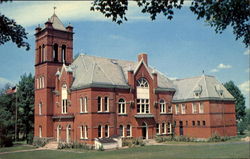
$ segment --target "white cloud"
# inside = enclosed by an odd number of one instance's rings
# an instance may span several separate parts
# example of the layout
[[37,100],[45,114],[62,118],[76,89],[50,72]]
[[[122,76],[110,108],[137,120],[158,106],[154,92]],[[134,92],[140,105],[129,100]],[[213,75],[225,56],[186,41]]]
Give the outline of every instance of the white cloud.
[[216,69],[213,69],[209,72],[219,72],[219,70],[215,68]]
[[249,80],[247,81],[246,81],[240,84],[239,87],[241,91],[245,94],[249,94],[250,88],[250,80]]
[[222,63],[218,65],[217,68],[220,69],[228,69],[233,67],[230,65],[226,65]]
[[13,84],[13,82],[2,77],[0,77],[0,88],[4,87],[7,83],[12,84]]
[[227,65],[222,63],[220,64],[215,68],[209,71],[212,72],[218,72],[222,69],[228,69],[233,67],[231,65]]
[[242,54],[246,55],[250,55],[250,49],[249,49],[245,50],[246,51]]

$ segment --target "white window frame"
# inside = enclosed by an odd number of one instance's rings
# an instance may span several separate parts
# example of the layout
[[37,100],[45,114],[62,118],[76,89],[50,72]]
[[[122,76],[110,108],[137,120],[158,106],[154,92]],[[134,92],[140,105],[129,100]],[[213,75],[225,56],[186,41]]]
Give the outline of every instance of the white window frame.
[[[127,124],[126,129],[126,133],[127,137],[132,137],[132,128],[131,124]],[[128,133],[127,134],[128,130],[127,132],[128,128],[127,127],[129,126],[129,131],[130,135],[127,135]]]
[[[98,125],[98,138],[104,138],[103,137],[103,126],[102,125]],[[99,137],[99,126],[101,130],[101,133],[100,131],[101,135],[100,137]]]
[[[110,128],[109,130],[109,125],[107,125],[104,126],[104,131],[105,137],[107,137],[107,139],[110,135],[109,136],[110,133],[109,132]],[[107,126],[107,136],[106,135],[106,126]]]
[[42,126],[39,126],[39,138],[42,138]]
[[[123,98],[120,98],[118,102],[118,114],[126,114],[126,101]],[[120,109],[120,112],[119,112],[119,109]],[[121,100],[123,100],[122,102]],[[124,108],[124,109],[123,109]],[[124,110],[124,111],[123,111]]]
[[203,102],[200,102],[199,105],[199,113],[204,113],[204,106]]
[[88,100],[87,96],[85,96],[84,99],[84,112],[87,113],[88,111],[88,102],[87,104]]
[[[138,105],[139,107],[140,112],[139,110],[139,112],[137,111],[137,114],[150,114],[150,103],[149,99],[137,99],[137,109],[138,111]],[[144,104],[144,113],[142,110]],[[146,109],[147,108],[148,105],[148,113]]]
[[185,104],[181,104],[181,114],[186,114],[186,105]]
[[[105,112],[109,112],[109,98],[110,97],[106,96],[104,98],[104,107]],[[107,106],[107,110],[105,110],[106,104]],[[107,101],[105,101],[106,100],[107,98]]]
[[171,108],[167,110],[169,111],[167,112],[172,113],[172,109],[173,109],[171,104],[168,108],[170,107]]
[[98,96],[97,99],[97,106],[99,106],[99,100],[98,100],[100,97],[100,110],[96,110],[99,112],[102,112],[102,99],[104,99],[100,96]]
[[39,102],[38,107],[38,114],[41,115],[42,115],[42,102]]
[[85,112],[83,110],[83,97],[80,97],[80,113],[81,113]]
[[192,103],[192,113],[195,114],[197,113],[197,104],[196,103]]
[[120,127],[122,126],[122,137],[125,137],[124,128],[124,126],[122,125],[119,125],[119,136],[120,134]]
[[[62,108],[62,114],[67,114],[68,110],[67,109],[68,102],[67,97],[68,96],[67,91],[67,85],[65,84],[63,84],[62,88],[61,92],[62,90],[61,96],[62,94],[62,104],[61,102]],[[66,93],[66,97],[63,97],[63,94]]]
[[177,114],[181,113],[179,111],[179,104],[176,104],[175,107],[175,113]]
[[162,123],[161,126],[162,124],[162,131],[163,129],[162,134],[166,134],[166,123]]
[[170,130],[166,133],[171,134],[172,134],[172,125],[169,121],[168,123],[168,130]]
[[165,100],[161,99],[160,102],[160,113],[166,113],[166,104]]
[[157,130],[158,128],[158,133],[156,130],[156,134],[159,135],[161,134],[161,124],[157,123],[156,126],[158,125],[159,126],[155,129]]

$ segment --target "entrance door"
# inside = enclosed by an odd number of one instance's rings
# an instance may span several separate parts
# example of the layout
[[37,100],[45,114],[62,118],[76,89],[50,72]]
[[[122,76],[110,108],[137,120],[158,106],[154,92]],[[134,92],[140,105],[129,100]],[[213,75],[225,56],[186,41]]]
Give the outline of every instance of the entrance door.
[[181,121],[180,120],[179,125],[180,136],[183,136],[183,122]]
[[148,139],[148,128],[146,123],[144,122],[143,121],[142,128],[142,135],[143,139]]
[[68,144],[71,140],[71,125],[68,125],[66,131],[66,141]]

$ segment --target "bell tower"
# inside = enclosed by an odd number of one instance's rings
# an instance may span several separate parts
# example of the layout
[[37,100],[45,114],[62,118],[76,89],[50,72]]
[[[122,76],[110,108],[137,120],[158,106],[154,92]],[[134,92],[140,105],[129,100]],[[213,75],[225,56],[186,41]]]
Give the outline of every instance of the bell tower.
[[53,124],[52,120],[53,112],[53,100],[55,85],[55,75],[58,69],[62,67],[63,64],[68,65],[72,64],[73,58],[73,28],[70,24],[65,28],[63,24],[55,13],[49,18],[44,27],[36,26],[35,33],[35,87],[35,106],[34,104],[35,112],[35,123],[34,127],[35,137],[53,137]]

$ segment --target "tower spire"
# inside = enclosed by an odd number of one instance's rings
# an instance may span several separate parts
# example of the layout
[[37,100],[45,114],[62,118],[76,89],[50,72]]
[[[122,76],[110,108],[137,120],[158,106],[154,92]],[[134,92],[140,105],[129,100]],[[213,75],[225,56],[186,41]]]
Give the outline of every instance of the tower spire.
[[53,7],[54,11],[54,15],[55,14],[56,6]]

